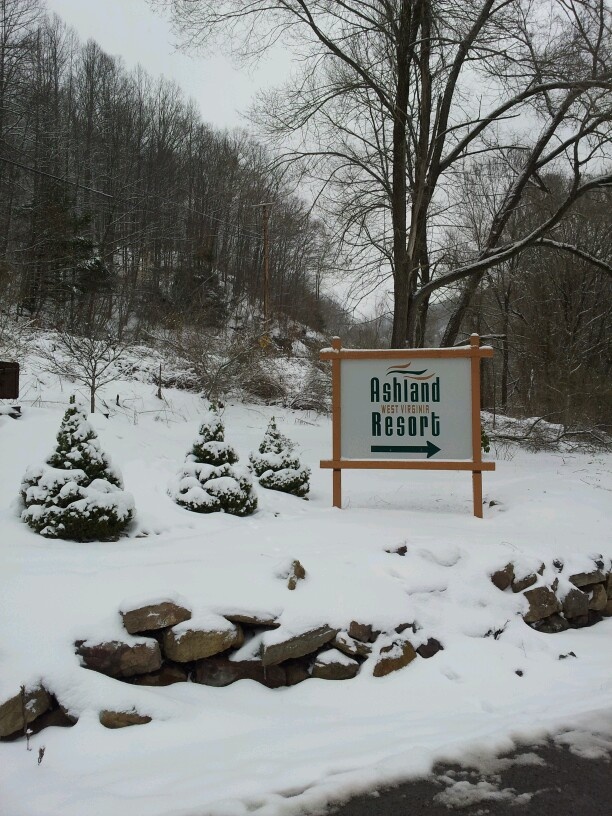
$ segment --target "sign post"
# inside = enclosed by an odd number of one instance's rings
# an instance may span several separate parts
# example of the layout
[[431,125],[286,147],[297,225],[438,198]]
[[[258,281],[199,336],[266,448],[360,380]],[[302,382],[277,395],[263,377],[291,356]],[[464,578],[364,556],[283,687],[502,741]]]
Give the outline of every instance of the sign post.
[[490,347],[480,347],[480,336],[472,334],[469,347],[434,349],[399,349],[381,350],[342,349],[340,338],[333,338],[331,349],[321,350],[320,359],[332,362],[332,459],[321,461],[320,466],[333,470],[333,507],[342,507],[341,469],[463,470],[472,472],[474,515],[482,519],[482,472],[495,470],[495,463],[482,461],[480,410],[480,360],[494,355]]

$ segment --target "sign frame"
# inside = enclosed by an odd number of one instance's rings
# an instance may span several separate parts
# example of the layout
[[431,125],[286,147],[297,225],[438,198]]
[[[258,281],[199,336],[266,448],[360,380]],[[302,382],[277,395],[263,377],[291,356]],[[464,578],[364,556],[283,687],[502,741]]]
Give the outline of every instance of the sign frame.
[[[424,349],[343,349],[340,337],[332,337],[332,347],[320,351],[320,361],[331,361],[332,373],[332,460],[320,460],[320,467],[332,470],[333,507],[342,508],[342,469],[454,470],[472,472],[473,504],[473,515],[478,518],[483,518],[482,490],[482,471],[495,471],[495,463],[482,460],[480,404],[480,363],[483,358],[492,358],[495,351],[490,347],[481,347],[479,334],[471,334],[469,346],[448,348]],[[342,409],[341,402],[341,373],[343,360],[403,360],[432,359],[470,359],[471,401],[471,459],[461,460],[343,459],[341,448]]]
[[0,361],[0,399],[18,399],[19,395],[19,385],[20,367],[17,362]]

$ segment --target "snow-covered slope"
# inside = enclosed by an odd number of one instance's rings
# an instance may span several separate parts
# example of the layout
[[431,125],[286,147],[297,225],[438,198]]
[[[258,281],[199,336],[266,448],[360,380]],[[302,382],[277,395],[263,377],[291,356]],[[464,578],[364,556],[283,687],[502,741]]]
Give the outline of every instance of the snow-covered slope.
[[[612,482],[609,456],[516,453],[483,478],[487,503],[484,521],[472,518],[470,474],[379,471],[347,472],[343,477],[345,510],[331,509],[331,474],[317,467],[331,453],[330,421],[320,416],[239,404],[225,407],[226,437],[246,464],[273,412],[282,431],[298,443],[302,462],[312,468],[310,501],[259,488],[259,511],[245,519],[219,514],[200,516],[175,505],[166,490],[195,437],[204,403],[195,395],[168,389],[161,404],[152,385],[127,380],[106,387],[106,404],[121,403],[111,417],[92,417],[103,449],[112,456],[136,502],[136,516],[127,538],[111,543],[75,543],[41,538],[20,521],[17,495],[25,467],[39,463],[50,453],[71,385],[32,372],[38,379],[36,404],[25,403],[22,420],[0,417],[0,702],[26,684],[41,683],[80,719],[72,729],[48,728],[32,738],[29,753],[23,741],[0,744],[0,813],[4,816],[218,816],[297,814],[371,786],[428,771],[436,758],[460,755],[470,745],[507,748],[513,738],[562,729],[589,712],[612,707],[612,618],[589,628],[548,635],[531,630],[521,619],[527,603],[522,595],[496,590],[488,576],[511,560],[528,572],[545,563],[542,585],[556,576],[553,559],[564,560],[563,575],[593,568],[593,557],[612,558],[609,517]],[[130,685],[80,667],[74,640],[126,638],[118,610],[126,605],[172,597],[202,616],[240,609],[276,613],[286,633],[324,623],[341,628],[358,619],[386,632],[405,622],[419,623],[413,646],[436,636],[445,648],[430,660],[418,659],[401,671],[377,679],[367,662],[354,680],[339,682],[311,679],[292,688],[269,689],[245,679],[223,689],[182,682],[162,689]],[[109,731],[98,722],[98,711],[111,708],[137,710],[154,718],[148,725]],[[299,559],[308,574],[292,593],[278,576],[292,559]],[[406,544],[406,556],[386,552]],[[45,745],[44,760],[37,765],[38,748]],[[34,378],[24,389],[34,398]],[[503,629],[497,639],[486,634]]]

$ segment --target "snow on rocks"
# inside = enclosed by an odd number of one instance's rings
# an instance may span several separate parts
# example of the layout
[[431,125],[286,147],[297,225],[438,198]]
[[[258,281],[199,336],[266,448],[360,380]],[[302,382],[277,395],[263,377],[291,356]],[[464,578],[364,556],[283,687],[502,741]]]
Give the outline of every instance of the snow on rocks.
[[[612,616],[612,561],[607,571],[598,557],[599,566],[595,569],[578,572],[563,577],[564,565],[560,559],[555,559],[549,571],[543,563],[536,573],[527,573],[517,580],[515,564],[511,563],[491,573],[491,581],[499,589],[503,591],[511,587],[514,593],[522,593],[529,607],[523,615],[524,621],[537,631],[548,634],[556,634],[571,628],[579,628],[597,623],[604,617]],[[544,578],[548,571],[549,578]]]
[[267,633],[263,640],[261,650],[261,661],[264,666],[279,664],[286,660],[302,657],[313,652],[333,639],[339,631],[326,624],[292,636],[288,638],[283,637],[283,630],[277,630],[273,633]]
[[284,563],[277,569],[276,573],[277,577],[287,581],[287,588],[292,591],[296,589],[298,581],[306,579],[306,570],[298,559],[293,559],[288,564]]
[[373,670],[373,677],[383,677],[389,674],[405,667],[417,657],[417,652],[409,641],[405,639],[396,639],[389,643],[381,646],[379,650]]
[[206,658],[232,648],[239,648],[244,641],[244,634],[242,629],[238,624],[233,624],[220,616],[211,615],[204,619],[190,620],[172,627],[164,632],[162,641],[164,653],[172,660],[183,663]]
[[77,654],[81,657],[83,665],[87,668],[113,677],[120,678],[156,671],[161,667],[162,659],[159,645],[154,639],[143,640],[132,644],[119,641],[114,641],[99,643],[91,643],[87,641],[77,641],[75,645]]
[[327,680],[345,680],[354,678],[359,671],[360,663],[338,650],[333,648],[319,653],[316,658],[312,668],[312,677]]
[[140,714],[135,710],[125,712],[121,711],[104,710],[99,713],[99,721],[105,728],[114,729],[149,723],[153,719],[149,716]]
[[0,704],[0,737],[6,737],[19,732],[23,732],[26,726],[48,710],[51,706],[51,699],[47,691],[40,686],[28,689],[24,688]]
[[170,601],[159,602],[121,612],[123,624],[128,633],[134,634],[166,628],[191,619],[191,611]]

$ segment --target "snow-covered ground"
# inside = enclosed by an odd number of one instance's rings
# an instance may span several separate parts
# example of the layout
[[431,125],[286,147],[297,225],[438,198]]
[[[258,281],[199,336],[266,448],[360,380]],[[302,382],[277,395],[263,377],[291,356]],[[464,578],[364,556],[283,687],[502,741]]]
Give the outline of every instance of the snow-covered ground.
[[[200,516],[174,505],[166,490],[196,434],[203,403],[196,395],[167,389],[164,404],[154,397],[154,385],[121,381],[105,388],[109,406],[119,394],[120,407],[108,419],[98,413],[92,418],[104,450],[111,454],[136,502],[136,517],[128,537],[114,543],[81,544],[41,538],[20,521],[17,497],[23,471],[49,455],[71,386],[41,374],[34,406],[25,404],[22,420],[0,417],[0,701],[18,692],[20,685],[41,683],[80,719],[72,729],[48,728],[32,738],[29,753],[23,741],[0,744],[0,813],[4,816],[281,816],[299,814],[382,784],[429,772],[437,758],[457,759],[470,751],[508,749],[516,739],[570,730],[585,717],[595,724],[599,712],[612,709],[612,617],[590,628],[549,635],[531,630],[520,617],[528,606],[522,595],[496,590],[488,576],[511,560],[528,572],[546,564],[541,583],[552,583],[554,558],[564,560],[562,576],[593,568],[593,557],[612,558],[610,455],[516,453],[484,477],[485,520],[472,518],[470,474],[380,471],[344,472],[345,510],[331,509],[331,472],[318,469],[319,459],[330,457],[331,429],[326,417],[231,403],[225,410],[226,437],[245,464],[274,413],[281,430],[298,443],[303,463],[313,467],[310,501],[259,489],[259,511],[245,519],[219,514]],[[278,613],[284,632],[298,631],[311,624],[344,627],[356,619],[386,632],[405,622],[419,623],[413,646],[436,636],[445,648],[429,660],[419,658],[400,671],[378,679],[367,662],[354,680],[337,682],[312,679],[290,688],[269,689],[245,679],[223,689],[183,682],[163,688],[130,685],[80,667],[74,640],[125,638],[118,608],[164,598],[180,600],[198,615],[246,610]],[[100,709],[133,709],[154,718],[148,725],[108,731],[97,720]],[[278,576],[297,557],[308,574],[292,593]],[[31,374],[25,388],[33,400],[35,380]],[[406,556],[385,552],[406,544]],[[38,748],[45,745],[44,760],[37,765]],[[504,629],[497,639],[486,634]]]

